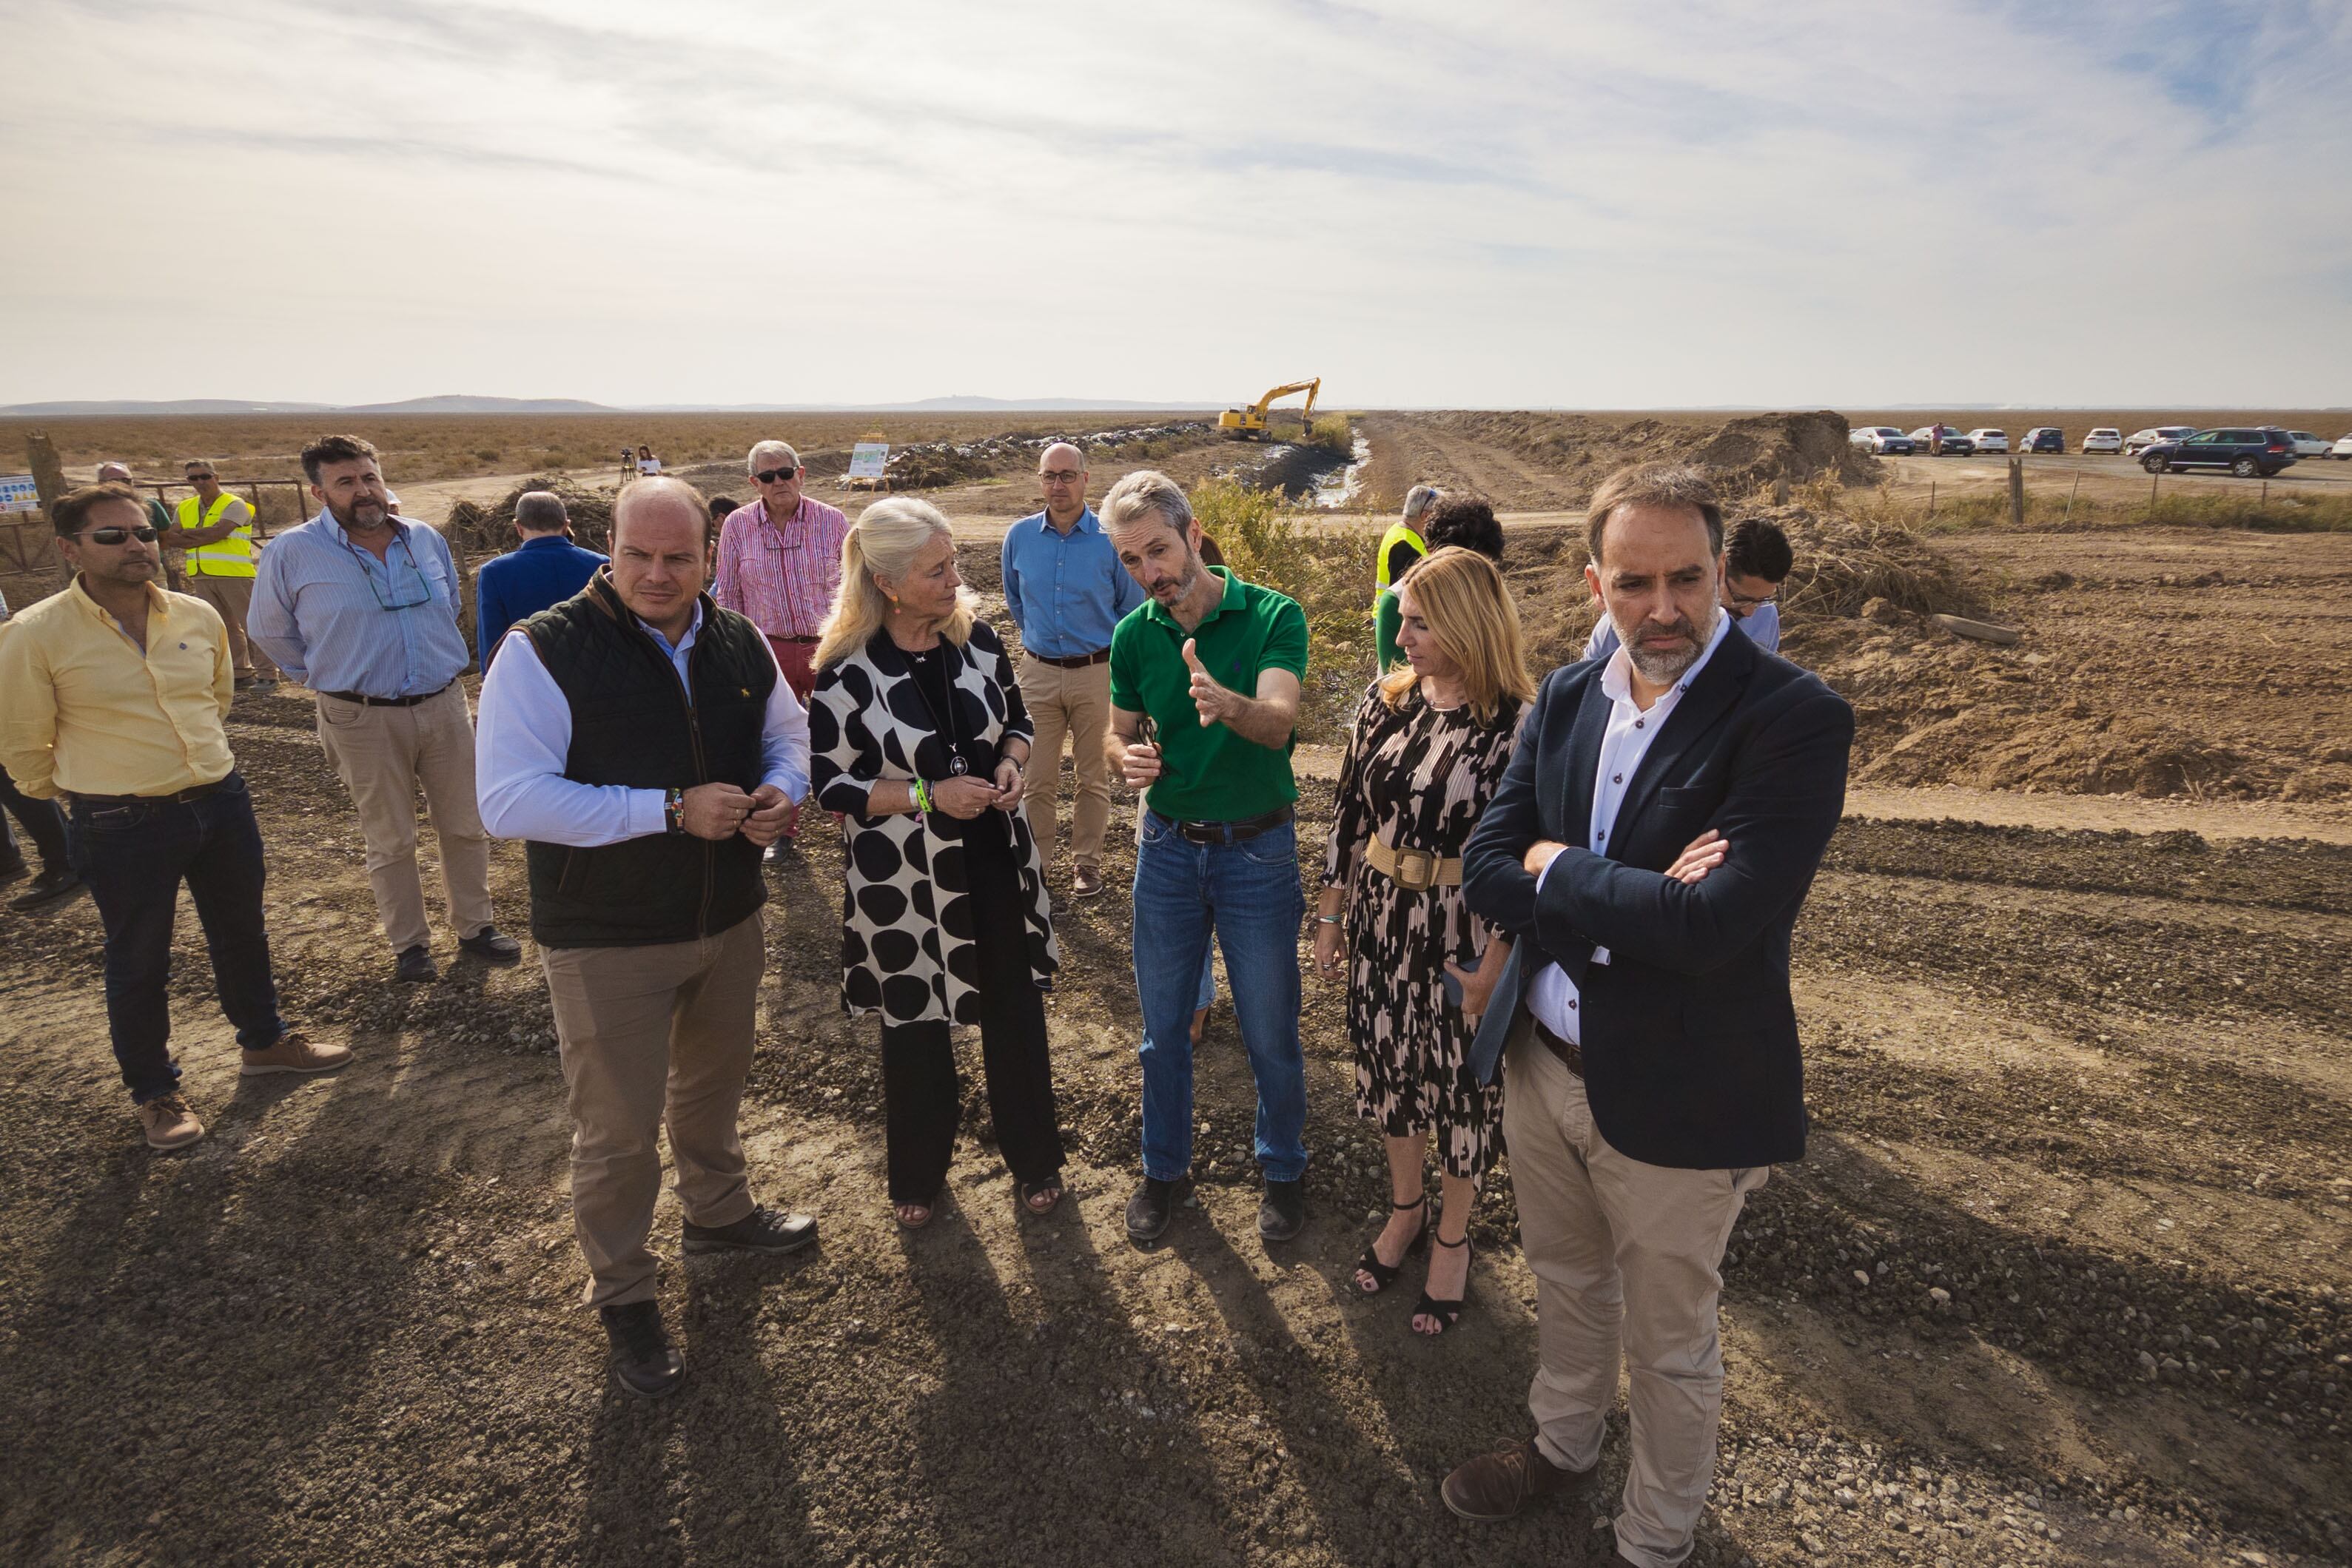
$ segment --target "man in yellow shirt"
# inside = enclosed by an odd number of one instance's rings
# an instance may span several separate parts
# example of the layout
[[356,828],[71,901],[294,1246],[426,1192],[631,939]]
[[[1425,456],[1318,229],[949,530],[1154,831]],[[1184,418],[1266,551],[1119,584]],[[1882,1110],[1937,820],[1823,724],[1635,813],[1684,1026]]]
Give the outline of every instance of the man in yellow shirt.
[[0,631],[0,688],[10,695],[0,723],[0,761],[27,796],[69,800],[76,857],[103,921],[106,994],[112,1046],[150,1145],[176,1149],[200,1138],[205,1129],[178,1092],[179,1069],[170,1056],[167,982],[179,886],[184,879],[201,918],[223,1010],[237,1031],[244,1074],[325,1071],[348,1061],[349,1047],[313,1044],[279,1018],[263,915],[264,854],[250,801],[222,724],[235,693],[228,639],[218,613],[200,600],[161,591],[159,538],[135,491],[110,484],[74,490],[50,509],[62,556],[77,574],[68,589],[21,612]]

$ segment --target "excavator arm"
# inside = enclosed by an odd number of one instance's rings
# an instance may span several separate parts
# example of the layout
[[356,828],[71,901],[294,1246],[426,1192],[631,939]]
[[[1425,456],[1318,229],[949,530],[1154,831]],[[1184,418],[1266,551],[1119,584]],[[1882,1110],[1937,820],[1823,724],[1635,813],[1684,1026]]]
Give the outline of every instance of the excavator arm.
[[1266,429],[1268,412],[1272,404],[1283,397],[1301,392],[1308,393],[1302,413],[1302,422],[1310,424],[1320,384],[1319,377],[1276,387],[1269,391],[1246,409],[1229,409],[1219,419],[1219,428],[1229,434],[1239,437],[1263,436]]

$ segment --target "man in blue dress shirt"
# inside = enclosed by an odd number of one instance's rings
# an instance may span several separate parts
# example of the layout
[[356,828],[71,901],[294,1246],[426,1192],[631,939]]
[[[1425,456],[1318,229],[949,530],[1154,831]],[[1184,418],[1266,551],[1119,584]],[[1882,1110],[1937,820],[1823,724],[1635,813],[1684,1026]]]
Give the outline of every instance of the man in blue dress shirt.
[[507,631],[516,623],[579,592],[607,559],[572,542],[568,515],[561,497],[549,491],[531,491],[517,498],[514,523],[520,542],[516,549],[483,564],[477,577],[477,650],[479,665],[486,673]]
[[474,799],[475,741],[465,693],[457,677],[472,660],[457,624],[458,578],[450,549],[437,530],[394,517],[372,445],[353,436],[327,436],[310,444],[301,459],[320,514],[273,538],[259,565],[247,631],[291,680],[315,692],[321,746],[359,809],[369,875],[385,936],[397,954],[395,978],[424,983],[436,977],[416,856],[416,794],[421,784],[438,840],[449,916],[464,953],[492,963],[517,963],[520,946],[496,930],[488,883],[488,844]]
[[1058,783],[1065,739],[1074,751],[1077,787],[1072,823],[1073,895],[1090,898],[1103,890],[1100,859],[1109,815],[1110,789],[1104,740],[1109,716],[1109,648],[1112,628],[1144,600],[1142,591],[1123,567],[1086,497],[1087,473],[1086,455],[1075,444],[1056,441],[1041,453],[1039,470],[1046,507],[1013,524],[1003,544],[1002,573],[1008,609],[1024,646],[1017,680],[1036,731],[1024,780],[1041,866],[1050,864],[1055,848]]

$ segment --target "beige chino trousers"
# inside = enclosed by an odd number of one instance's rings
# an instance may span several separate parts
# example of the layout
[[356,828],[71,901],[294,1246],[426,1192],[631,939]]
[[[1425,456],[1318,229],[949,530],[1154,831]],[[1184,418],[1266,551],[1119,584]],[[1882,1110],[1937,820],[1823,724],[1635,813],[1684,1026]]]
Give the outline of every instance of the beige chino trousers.
[[259,676],[275,679],[280,673],[266,653],[248,640],[247,626],[255,580],[250,578],[198,575],[187,578],[188,591],[215,609],[225,622],[235,679],[245,680]]
[[1066,737],[1074,750],[1076,792],[1073,811],[1071,843],[1073,862],[1099,865],[1107,831],[1110,805],[1109,765],[1103,750],[1111,706],[1108,663],[1068,670],[1024,654],[1017,674],[1023,699],[1034,727],[1034,739],[1024,774],[1024,797],[1030,801],[1030,822],[1043,867],[1052,862],[1057,835],[1056,811],[1062,752]]
[[1554,1463],[1584,1469],[1598,1461],[1605,1416],[1616,1398],[1621,1353],[1630,1364],[1631,1457],[1615,1533],[1622,1554],[1642,1568],[1673,1568],[1687,1556],[1713,1477],[1723,1382],[1717,1314],[1721,1256],[1748,1195],[1766,1182],[1770,1169],[1688,1170],[1643,1164],[1613,1149],[1594,1127],[1583,1082],[1537,1040],[1524,1011],[1507,1048],[1503,1124],[1527,1262],[1538,1279],[1539,1364],[1528,1394],[1539,1447]]
[[320,694],[317,699],[318,727],[323,748],[358,808],[370,879],[384,934],[395,952],[429,944],[430,934],[416,856],[417,830],[416,796],[421,784],[437,838],[450,923],[459,937],[474,936],[494,922],[488,883],[489,841],[479,817],[475,789],[475,735],[463,689],[455,682],[439,695],[409,707],[369,706]]
[[583,1301],[596,1308],[653,1299],[657,1264],[646,1243],[660,1185],[659,1132],[667,1124],[684,1216],[697,1225],[724,1226],[746,1217],[754,1208],[738,1124],[739,1103],[752,1059],[757,991],[766,964],[762,924],[757,914],[711,938],[639,946],[542,949],[573,1129],[571,1166],[575,1232],[591,1273]]

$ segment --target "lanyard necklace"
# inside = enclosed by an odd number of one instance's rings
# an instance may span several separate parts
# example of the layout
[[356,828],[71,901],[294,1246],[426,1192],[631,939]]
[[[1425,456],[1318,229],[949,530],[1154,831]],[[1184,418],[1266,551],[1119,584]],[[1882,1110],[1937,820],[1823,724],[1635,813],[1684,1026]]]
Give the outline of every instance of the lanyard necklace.
[[948,700],[947,712],[944,716],[933,706],[928,684],[917,670],[930,668],[929,657],[947,647],[943,637],[932,649],[917,652],[902,650],[909,663],[910,676],[935,732],[944,737],[950,753],[949,770],[953,775],[961,776],[969,773],[971,766],[965,755],[954,721],[954,681],[945,669],[944,662],[940,667],[946,681]]

